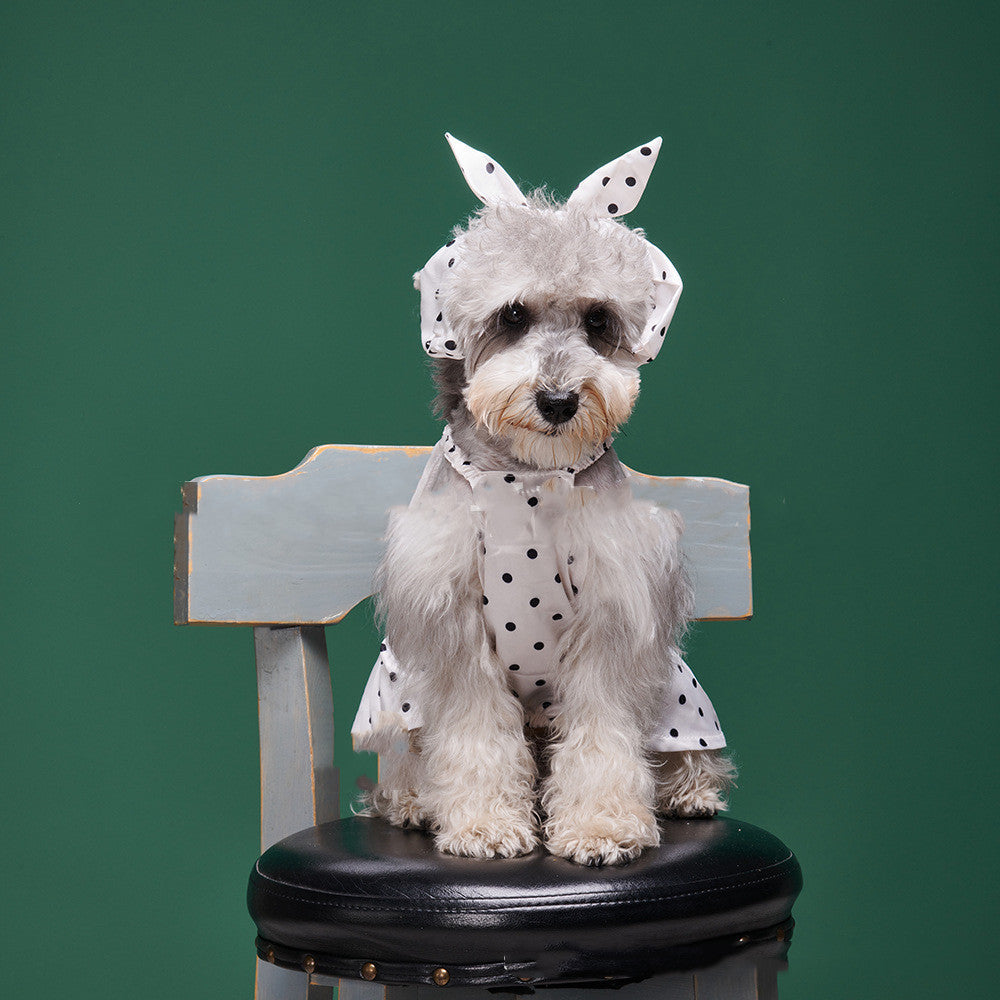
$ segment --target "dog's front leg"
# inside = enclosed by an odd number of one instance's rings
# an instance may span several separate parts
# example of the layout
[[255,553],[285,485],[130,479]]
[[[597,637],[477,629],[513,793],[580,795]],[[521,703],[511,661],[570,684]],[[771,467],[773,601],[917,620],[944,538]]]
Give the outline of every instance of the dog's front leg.
[[426,716],[422,742],[425,772],[424,805],[430,815],[438,849],[446,853],[479,858],[515,856],[529,852],[537,842],[534,811],[535,764],[525,737],[521,707],[503,682],[496,657],[483,641],[474,663],[439,665],[435,673],[435,706]]
[[441,851],[471,857],[513,856],[531,851],[537,841],[534,812],[535,764],[524,734],[523,710],[507,686],[505,673],[488,641],[482,612],[483,596],[477,560],[479,526],[472,513],[465,493],[437,495],[396,515],[391,522],[386,555],[379,573],[379,608],[391,646],[411,681],[414,698],[421,708],[419,784],[414,792],[421,819],[434,831]]
[[[548,851],[587,865],[622,864],[636,858],[644,848],[659,844],[659,833],[654,813],[655,787],[642,751],[642,735],[638,721],[623,698],[604,686],[603,675],[607,675],[609,664],[590,661],[576,665],[573,681],[563,696],[562,710],[556,724],[558,735],[551,749],[550,772],[543,791],[544,833]],[[604,691],[600,700],[590,700],[581,690],[597,675],[602,677],[597,690]]]
[[650,707],[657,702],[659,683],[653,655],[656,615],[647,589],[629,585],[645,572],[641,558],[623,548],[613,560],[593,554],[591,574],[578,597],[575,620],[562,640],[556,701],[558,706],[549,769],[542,796],[546,845],[552,853],[587,865],[622,864],[638,856],[643,849],[660,843],[655,811],[656,787],[645,754],[645,733]]

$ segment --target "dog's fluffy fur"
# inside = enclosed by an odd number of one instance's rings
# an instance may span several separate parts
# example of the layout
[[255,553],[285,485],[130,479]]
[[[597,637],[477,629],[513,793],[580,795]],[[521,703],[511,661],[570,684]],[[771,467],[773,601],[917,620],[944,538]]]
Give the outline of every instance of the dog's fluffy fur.
[[[691,593],[680,563],[678,517],[632,497],[615,481],[618,462],[611,450],[577,477],[577,484],[601,487],[568,514],[573,551],[587,553],[588,582],[575,599],[575,616],[560,641],[559,714],[548,731],[529,730],[483,621],[477,520],[463,478],[448,467],[418,503],[394,513],[379,574],[377,608],[392,649],[413,679],[424,725],[408,736],[384,734],[368,746],[382,751],[379,783],[369,796],[368,809],[395,824],[428,826],[441,851],[478,858],[515,856],[529,851],[541,840],[551,853],[586,864],[624,863],[659,841],[656,811],[679,816],[708,816],[723,808],[734,770],[726,756],[711,750],[650,755],[643,749],[691,608]],[[597,220],[535,193],[522,205],[485,206],[463,231],[463,258],[443,301],[443,310],[464,348],[465,360],[434,361],[439,411],[449,420],[455,441],[483,468],[518,471],[571,466],[612,434],[629,417],[640,386],[638,363],[629,350],[647,318],[653,284],[642,234],[610,220]],[[536,405],[539,390],[577,393],[580,402],[573,418],[554,425]]]

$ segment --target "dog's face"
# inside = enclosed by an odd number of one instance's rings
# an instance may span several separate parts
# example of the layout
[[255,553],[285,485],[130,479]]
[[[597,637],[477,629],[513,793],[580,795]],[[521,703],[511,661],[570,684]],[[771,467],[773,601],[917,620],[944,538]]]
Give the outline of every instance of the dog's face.
[[470,414],[482,430],[506,442],[518,460],[540,468],[571,467],[629,418],[639,390],[638,362],[630,347],[637,342],[650,311],[653,284],[643,235],[611,220],[597,218],[535,198],[522,205],[486,206],[462,236],[463,252],[443,305],[449,324],[463,343],[466,384],[462,394]]

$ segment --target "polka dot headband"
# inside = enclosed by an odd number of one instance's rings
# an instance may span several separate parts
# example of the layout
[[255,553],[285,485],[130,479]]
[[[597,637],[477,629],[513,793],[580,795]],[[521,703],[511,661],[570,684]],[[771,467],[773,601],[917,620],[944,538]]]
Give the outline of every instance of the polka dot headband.
[[[662,140],[657,138],[647,144],[636,148],[597,170],[580,183],[567,201],[567,206],[581,210],[596,219],[614,220],[636,208],[656,161]],[[458,339],[443,316],[443,294],[461,258],[462,249],[460,236],[437,251],[414,277],[414,284],[421,294],[421,338],[424,349],[431,357],[461,359],[463,355]],[[655,358],[663,341],[682,289],[681,279],[666,255],[652,243],[646,241],[654,292],[644,330],[631,351],[642,364]],[[445,134],[470,188],[484,204],[527,204],[525,197],[511,177],[495,159]]]

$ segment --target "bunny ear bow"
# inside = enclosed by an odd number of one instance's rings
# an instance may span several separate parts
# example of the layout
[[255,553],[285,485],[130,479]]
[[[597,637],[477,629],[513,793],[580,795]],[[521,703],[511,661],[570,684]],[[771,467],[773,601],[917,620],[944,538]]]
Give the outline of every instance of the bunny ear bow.
[[638,205],[654,166],[663,140],[658,137],[647,144],[634,149],[602,167],[590,175],[578,185],[567,201],[567,207],[579,208],[596,217],[616,218],[630,212]]
[[444,133],[468,185],[481,201],[488,205],[503,203],[526,204],[526,199],[514,181],[497,161],[454,138],[450,133]]
[[[633,210],[640,200],[655,164],[662,141],[659,137],[610,162],[584,179],[571,195],[565,206],[596,218],[613,220]],[[441,248],[414,277],[414,283],[421,295],[421,338],[424,349],[431,357],[460,359],[464,356],[458,338],[443,317],[443,294],[454,268],[460,261],[462,246],[459,236]],[[680,277],[666,255],[646,240],[654,286],[654,292],[646,327],[632,350],[640,364],[652,360],[659,351],[682,289]],[[527,204],[526,198],[512,178],[494,158],[463,143],[446,132],[446,137],[469,187],[485,205]]]

